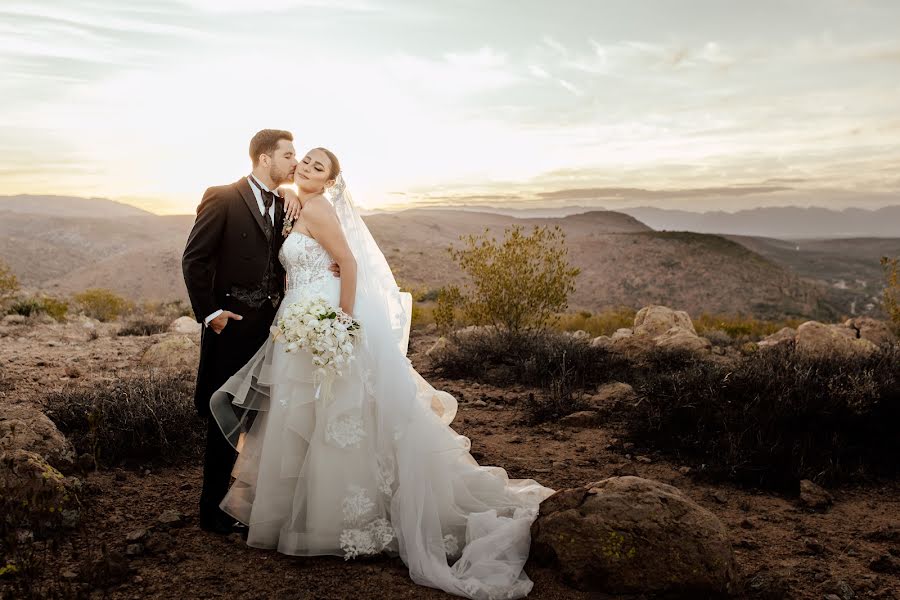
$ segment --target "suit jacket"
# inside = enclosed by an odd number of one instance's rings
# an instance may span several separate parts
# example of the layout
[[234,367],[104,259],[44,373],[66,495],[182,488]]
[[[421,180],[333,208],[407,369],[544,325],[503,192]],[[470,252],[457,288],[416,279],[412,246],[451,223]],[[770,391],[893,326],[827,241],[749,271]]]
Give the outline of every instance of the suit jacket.
[[246,178],[242,178],[233,184],[208,188],[197,210],[197,215],[183,254],[182,266],[187,289],[195,316],[201,324],[213,312],[225,307],[226,297],[232,287],[255,289],[261,285],[272,252],[276,253],[276,278],[283,289],[284,271],[277,258],[283,239],[281,232],[283,224],[283,200],[276,199],[274,227],[274,244],[265,235],[264,222],[255,197]]
[[283,292],[284,271],[276,256],[282,245],[283,201],[276,200],[273,240],[267,239],[262,213],[245,177],[234,184],[208,188],[197,210],[197,216],[184,251],[182,265],[187,289],[196,318],[201,324],[211,314],[220,309],[229,310],[243,316],[242,320],[231,320],[219,335],[209,328],[202,329],[200,357],[194,401],[200,414],[208,416],[210,396],[248,361],[267,339],[277,309],[266,300],[260,306],[249,306],[231,294],[232,289],[256,290],[262,286],[271,254],[275,254],[275,276],[279,290]]

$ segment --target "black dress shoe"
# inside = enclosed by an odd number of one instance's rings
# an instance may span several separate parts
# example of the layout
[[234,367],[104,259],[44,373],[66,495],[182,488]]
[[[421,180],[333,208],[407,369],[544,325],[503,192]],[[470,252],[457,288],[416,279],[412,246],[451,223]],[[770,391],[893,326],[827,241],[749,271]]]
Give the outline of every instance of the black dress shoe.
[[224,512],[211,517],[205,518],[201,517],[200,522],[200,528],[205,531],[221,535],[227,535],[236,532],[240,533],[242,529],[246,531],[247,527],[236,521]]

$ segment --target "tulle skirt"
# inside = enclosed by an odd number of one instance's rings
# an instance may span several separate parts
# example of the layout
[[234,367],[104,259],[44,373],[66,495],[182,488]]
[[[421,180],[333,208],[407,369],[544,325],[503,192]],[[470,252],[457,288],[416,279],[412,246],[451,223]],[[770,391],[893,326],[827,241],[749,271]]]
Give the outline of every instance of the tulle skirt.
[[[359,359],[329,386],[316,378],[310,355],[304,351],[286,353],[283,344],[270,338],[249,362],[212,397],[211,410],[222,430],[239,452],[233,473],[235,480],[220,508],[249,526],[247,544],[292,555],[337,555],[348,559],[385,552],[402,556],[415,582],[471,598],[518,598],[526,595],[533,585],[523,570],[530,546],[530,527],[541,501],[554,492],[532,480],[510,480],[502,468],[479,466],[469,453],[470,441],[449,426],[457,411],[453,396],[433,389],[406,360],[367,362]],[[324,290],[331,301],[337,303],[337,279]],[[282,310],[304,292],[291,290],[282,304]]]

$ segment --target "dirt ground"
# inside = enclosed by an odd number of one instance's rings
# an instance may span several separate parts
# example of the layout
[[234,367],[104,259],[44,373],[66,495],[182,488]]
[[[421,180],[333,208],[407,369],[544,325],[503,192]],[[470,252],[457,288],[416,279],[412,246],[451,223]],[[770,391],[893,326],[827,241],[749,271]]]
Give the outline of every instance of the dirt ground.
[[[461,406],[453,428],[472,439],[472,453],[481,464],[503,466],[513,478],[533,478],[557,490],[617,475],[637,475],[669,483],[718,516],[729,530],[747,598],[823,599],[830,594],[843,600],[855,598],[900,599],[900,575],[877,572],[871,565],[885,554],[900,558],[900,481],[833,490],[835,505],[824,514],[803,511],[793,497],[699,481],[681,465],[665,460],[648,449],[624,444],[615,428],[571,428],[558,425],[526,426],[518,406],[529,390],[522,387],[498,388],[467,381],[444,380],[432,377],[424,352],[436,340],[433,334],[415,331],[410,345],[413,365],[436,386],[455,395]],[[347,562],[334,557],[296,558],[246,547],[239,536],[219,537],[198,529],[196,503],[201,483],[200,463],[177,468],[146,466],[95,472],[84,477],[89,492],[81,527],[65,540],[50,569],[63,580],[74,577],[81,563],[107,549],[126,554],[129,534],[144,528],[144,553],[128,557],[119,584],[90,592],[95,598],[276,598],[289,599],[396,598],[451,598],[447,594],[412,584],[400,559],[376,558]],[[100,325],[99,336],[78,321],[65,324],[8,324],[0,326],[0,403],[37,403],[45,392],[70,384],[115,377],[137,369],[141,352],[160,337],[114,337]],[[530,599],[604,598],[567,588],[553,571],[529,564],[527,571],[536,584]],[[173,526],[160,523],[159,516],[170,509],[183,515]]]

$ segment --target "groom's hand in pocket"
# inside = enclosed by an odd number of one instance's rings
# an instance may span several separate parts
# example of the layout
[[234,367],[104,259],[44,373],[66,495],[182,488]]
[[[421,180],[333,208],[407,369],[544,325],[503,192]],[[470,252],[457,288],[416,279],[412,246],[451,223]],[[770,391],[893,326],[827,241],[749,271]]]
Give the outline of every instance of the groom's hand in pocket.
[[242,316],[227,310],[225,310],[220,314],[209,322],[209,327],[217,334],[221,333],[228,323],[229,319],[241,320]]

